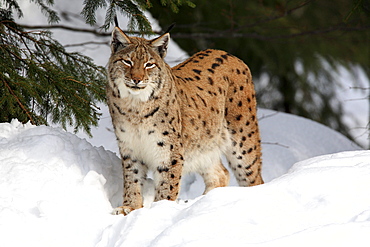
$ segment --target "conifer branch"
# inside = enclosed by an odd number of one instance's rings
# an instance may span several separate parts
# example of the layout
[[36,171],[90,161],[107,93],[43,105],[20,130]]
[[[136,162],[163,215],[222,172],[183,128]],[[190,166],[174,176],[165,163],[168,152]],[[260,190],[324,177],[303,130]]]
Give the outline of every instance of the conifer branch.
[[0,53],[2,57],[0,69],[2,80],[10,81],[2,89],[0,86],[0,107],[9,110],[0,113],[0,121],[9,121],[13,118],[17,118],[23,122],[30,121],[34,124],[46,124],[50,115],[52,123],[59,123],[65,128],[67,124],[75,126],[75,130],[82,128],[89,133],[90,125],[96,125],[99,114],[95,102],[105,100],[104,90],[105,76],[104,68],[94,65],[90,58],[77,53],[69,53],[65,51],[64,47],[50,37],[50,32],[42,31],[25,32],[12,21],[1,21],[0,38]]
[[27,115],[31,124],[35,124],[35,121],[34,121],[32,116],[31,115],[29,110],[24,105],[19,98],[8,84],[4,80],[3,82],[5,86],[6,86],[9,91],[13,96],[16,100],[18,104]]
[[[361,26],[357,27],[351,27],[343,26],[338,24],[338,25],[322,29],[316,29],[297,33],[293,34],[277,35],[264,35],[253,32],[254,33],[246,32],[238,32],[234,29],[230,29],[211,32],[184,33],[176,32],[171,34],[171,37],[176,38],[190,39],[209,38],[253,38],[259,40],[265,40],[267,41],[272,40],[287,39],[299,37],[304,36],[319,35],[326,34],[338,31],[354,32],[370,30],[370,25]],[[83,32],[93,34],[97,36],[108,37],[112,34],[109,32],[101,32],[94,29],[90,29],[76,28],[68,26],[60,25],[31,25],[21,24],[20,26],[26,29],[63,29],[68,31],[79,32]],[[148,32],[132,31],[128,30],[122,30],[126,33],[133,34],[133,35],[152,34],[160,35],[162,33],[160,31]],[[103,42],[95,42],[95,44],[99,44],[103,44]],[[92,41],[88,43],[94,44]],[[80,44],[86,44],[85,42]]]

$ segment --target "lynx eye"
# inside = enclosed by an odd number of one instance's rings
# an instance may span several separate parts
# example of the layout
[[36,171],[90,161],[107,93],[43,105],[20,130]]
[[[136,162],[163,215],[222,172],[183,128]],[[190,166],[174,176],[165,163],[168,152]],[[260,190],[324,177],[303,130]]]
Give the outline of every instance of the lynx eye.
[[154,63],[152,63],[148,62],[144,64],[144,67],[147,69],[153,68],[157,65]]
[[121,60],[122,62],[123,63],[127,66],[131,67],[133,65],[131,61],[126,59],[123,59]]

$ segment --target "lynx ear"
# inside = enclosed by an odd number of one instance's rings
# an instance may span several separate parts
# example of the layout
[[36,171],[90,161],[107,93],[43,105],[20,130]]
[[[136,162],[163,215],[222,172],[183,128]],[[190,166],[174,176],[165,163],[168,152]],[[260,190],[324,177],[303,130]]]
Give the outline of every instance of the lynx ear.
[[115,27],[112,33],[111,46],[111,52],[114,53],[122,49],[128,45],[132,43],[130,39],[119,27]]
[[159,37],[152,40],[151,39],[150,45],[151,43],[152,47],[156,49],[161,57],[164,58],[166,55],[169,41],[170,37],[169,33],[165,33]]

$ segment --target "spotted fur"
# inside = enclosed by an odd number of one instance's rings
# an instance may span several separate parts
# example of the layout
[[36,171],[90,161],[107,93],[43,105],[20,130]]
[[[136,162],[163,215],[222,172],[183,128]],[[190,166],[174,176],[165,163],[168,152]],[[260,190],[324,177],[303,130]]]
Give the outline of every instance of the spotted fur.
[[154,171],[155,191],[155,201],[164,199],[171,200],[177,199],[179,193],[182,173],[197,172],[203,177],[206,187],[204,194],[216,187],[226,186],[229,181],[228,170],[221,164],[220,156],[224,153],[240,186],[246,186],[262,184],[261,169],[261,144],[256,113],[256,97],[250,71],[244,62],[224,51],[210,50],[201,51],[172,69],[163,60],[166,54],[169,37],[167,33],[153,40],[148,40],[136,37],[129,37],[116,27],[112,34],[111,55],[108,67],[107,99],[121,155],[124,178],[124,197],[123,206],[117,209],[116,213],[126,214],[143,206],[141,189],[148,170]]

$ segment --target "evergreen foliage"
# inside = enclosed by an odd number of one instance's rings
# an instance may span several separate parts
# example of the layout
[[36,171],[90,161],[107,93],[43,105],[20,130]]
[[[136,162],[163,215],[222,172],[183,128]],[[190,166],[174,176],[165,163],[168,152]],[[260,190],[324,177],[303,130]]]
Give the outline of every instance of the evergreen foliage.
[[[143,33],[149,33],[152,31],[150,23],[143,12],[144,11],[150,9],[152,5],[151,1],[147,0],[128,0],[124,1],[120,0],[84,0],[84,7],[81,13],[85,18],[87,22],[92,25],[96,23],[96,19],[95,15],[97,8],[107,8],[105,20],[103,27],[106,31],[114,21],[117,11],[123,14],[129,18],[128,29],[133,30],[137,29]],[[169,7],[172,11],[172,12],[177,13],[179,9],[179,6],[185,5],[191,7],[195,7],[194,3],[188,0],[160,0],[161,5],[165,7]]]
[[[104,67],[96,66],[90,58],[78,53],[67,52],[61,44],[52,38],[52,33],[45,31],[26,31],[16,24],[13,17],[14,13],[19,19],[24,15],[17,0],[0,0],[0,109],[0,122],[7,122],[15,118],[23,122],[30,121],[34,124],[46,124],[50,123],[60,124],[64,129],[68,125],[74,126],[75,130],[82,129],[89,133],[91,125],[97,126],[99,114],[96,103],[105,100],[105,85],[106,79]],[[95,16],[97,8],[106,8],[106,18],[103,27],[108,29],[118,11],[129,16],[131,29],[137,28],[143,32],[151,32],[150,24],[142,11],[152,6],[149,0],[129,0],[125,1],[111,0],[85,0],[83,9],[81,13],[89,24],[95,24],[96,20]],[[29,0],[39,7],[50,23],[55,23],[59,21],[58,13],[50,7],[54,4],[54,0]],[[175,12],[180,4],[193,5],[189,0],[162,0],[162,3],[170,6]]]
[[[208,0],[197,0],[195,9],[180,7],[179,14],[175,14],[156,3],[150,11],[163,27],[169,23],[176,22],[176,29],[172,34],[178,44],[190,54],[206,48],[223,49],[243,59],[250,67],[256,83],[259,106],[295,114],[313,119],[340,131],[348,136],[348,128],[343,120],[343,104],[337,100],[337,93],[340,86],[334,75],[342,65],[351,71],[355,65],[361,67],[370,78],[370,2],[365,0],[350,1],[346,0],[329,1],[291,0],[258,1],[214,0],[211,5]],[[268,78],[268,82],[264,84],[262,78]]]
[[81,128],[89,133],[90,125],[96,125],[99,114],[95,102],[104,100],[104,87],[105,81],[104,68],[94,65],[90,58],[77,53],[69,53],[65,51],[64,47],[51,37],[51,33],[45,31],[41,32],[25,32],[13,21],[11,12],[1,8],[0,17],[0,101],[0,122],[7,122],[14,118],[18,118],[22,122],[30,121],[34,124],[60,123],[65,129],[67,124],[75,126],[76,131]]

